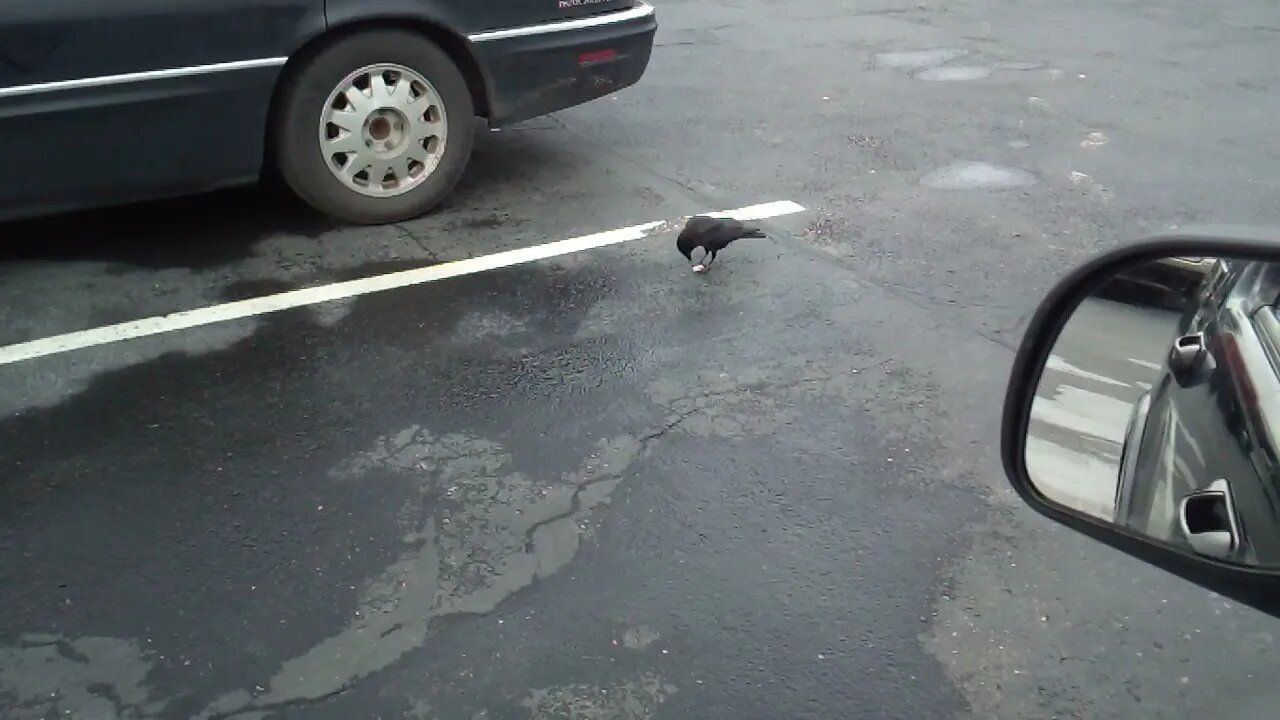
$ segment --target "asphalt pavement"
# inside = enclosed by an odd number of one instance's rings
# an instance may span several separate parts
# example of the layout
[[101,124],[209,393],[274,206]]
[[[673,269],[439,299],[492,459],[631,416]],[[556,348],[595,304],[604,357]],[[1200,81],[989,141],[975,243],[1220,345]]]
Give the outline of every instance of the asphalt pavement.
[[735,718],[1109,718],[1272,717],[1277,623],[1062,529],[1019,506],[998,467],[998,414],[1012,352],[1035,303],[1070,266],[1100,249],[1187,222],[1280,222],[1275,51],[1280,9],[1256,0],[1221,7],[1186,1],[869,3],[665,0],[655,59],[642,85],[589,105],[481,138],[469,175],[441,212],[393,227],[350,229],[317,220],[278,193],[255,189],[0,227],[0,347],[181,310],[496,253],[698,212],[790,199],[807,211],[765,221],[771,238],[730,248],[707,277],[692,275],[667,234],[540,261],[0,365],[0,716],[6,718]]

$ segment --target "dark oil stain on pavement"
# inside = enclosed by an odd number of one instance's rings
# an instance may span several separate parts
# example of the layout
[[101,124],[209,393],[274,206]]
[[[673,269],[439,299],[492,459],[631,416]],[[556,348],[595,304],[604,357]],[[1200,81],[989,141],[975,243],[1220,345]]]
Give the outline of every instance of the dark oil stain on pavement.
[[[263,297],[305,288],[317,283],[288,282],[274,278],[262,278],[242,277],[226,285],[222,300],[230,302]],[[404,271],[427,268],[440,264],[440,262],[427,262],[417,259],[369,262],[355,267],[326,271],[324,279],[332,283],[351,281]],[[336,304],[350,301],[334,301],[328,304]]]
[[279,233],[315,238],[337,227],[336,223],[315,214],[278,187],[256,186],[185,197],[8,223],[0,227],[6,239],[0,246],[0,269],[8,262],[89,260],[115,263],[126,266],[156,269],[177,267],[203,270],[234,262],[250,255],[258,243]]
[[[255,336],[228,349],[195,357],[173,355],[107,374],[63,404],[0,421],[0,478],[0,601],[7,610],[0,634],[9,639],[25,628],[57,628],[62,636],[148,637],[163,657],[152,678],[155,686],[189,701],[256,684],[271,674],[273,658],[300,655],[329,627],[348,620],[353,589],[392,561],[401,537],[382,529],[420,489],[391,481],[371,493],[365,483],[317,483],[325,469],[367,448],[388,428],[428,419],[436,432],[515,437],[505,445],[516,461],[569,471],[588,452],[588,426],[574,427],[572,395],[547,410],[546,429],[583,437],[583,448],[561,439],[558,459],[536,435],[526,439],[513,429],[539,420],[520,409],[529,399],[557,394],[541,385],[559,383],[580,367],[622,376],[628,365],[608,342],[571,343],[577,320],[610,288],[602,275],[528,266],[362,299],[339,329],[311,324],[307,309],[277,315]],[[498,338],[454,336],[475,307],[512,318],[516,328]],[[429,513],[435,498],[423,497],[422,512]]]

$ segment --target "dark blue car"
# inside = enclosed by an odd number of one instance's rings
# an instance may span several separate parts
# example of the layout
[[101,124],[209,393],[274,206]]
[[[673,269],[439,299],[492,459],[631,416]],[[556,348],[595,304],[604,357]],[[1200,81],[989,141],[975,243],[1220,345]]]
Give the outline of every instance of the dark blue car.
[[387,223],[421,215],[442,200],[460,179],[471,152],[477,115],[494,128],[580,104],[636,83],[647,69],[656,29],[655,9],[636,0],[9,0],[0,14],[0,153],[7,177],[0,185],[0,220],[191,193],[255,181],[267,171],[276,171],[303,200],[324,213],[355,223]]

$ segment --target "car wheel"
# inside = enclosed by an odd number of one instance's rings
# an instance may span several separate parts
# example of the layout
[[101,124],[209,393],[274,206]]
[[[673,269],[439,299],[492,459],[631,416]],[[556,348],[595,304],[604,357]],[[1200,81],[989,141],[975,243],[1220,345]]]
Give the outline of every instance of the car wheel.
[[320,50],[300,67],[284,90],[275,130],[276,162],[282,177],[300,198],[323,213],[358,224],[380,224],[405,220],[427,213],[448,195],[463,173],[471,153],[475,128],[474,107],[464,78],[447,54],[425,37],[408,31],[382,30],[349,35]]

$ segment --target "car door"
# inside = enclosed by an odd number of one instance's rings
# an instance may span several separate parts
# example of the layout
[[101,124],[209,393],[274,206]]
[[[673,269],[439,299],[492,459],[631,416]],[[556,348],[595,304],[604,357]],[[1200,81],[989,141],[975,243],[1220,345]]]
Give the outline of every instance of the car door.
[[1280,512],[1277,507],[1276,451],[1280,433],[1280,323],[1275,313],[1280,296],[1280,267],[1252,262],[1228,274],[1205,294],[1205,300],[1180,331],[1180,337],[1198,336],[1204,349],[1193,369],[1180,373],[1171,371],[1169,362],[1153,393],[1150,416],[1139,449],[1132,508],[1127,524],[1146,534],[1181,543],[1177,509],[1182,498],[1220,479],[1227,482],[1239,517],[1244,542],[1234,560],[1256,562],[1258,558],[1280,559]]
[[1246,428],[1247,442],[1242,446],[1253,472],[1243,475],[1244,482],[1232,482],[1230,477],[1226,477],[1234,493],[1242,525],[1242,532],[1248,544],[1248,560],[1252,563],[1269,566],[1280,565],[1280,434],[1280,293],[1274,283],[1265,286],[1265,302],[1254,309],[1250,317],[1251,325],[1259,341],[1259,354],[1266,359],[1266,367],[1259,365],[1256,375],[1251,381],[1254,396],[1252,405],[1248,407]]
[[304,38],[324,28],[324,0],[6,0],[0,10],[0,150],[8,178],[0,186],[0,218],[165,194],[253,178],[260,168],[267,111],[274,82],[286,59]]

